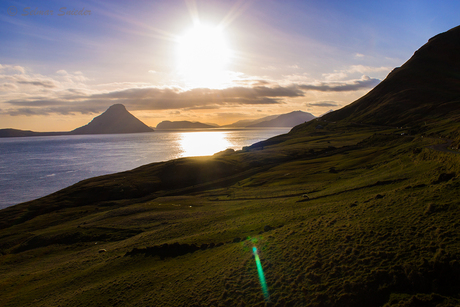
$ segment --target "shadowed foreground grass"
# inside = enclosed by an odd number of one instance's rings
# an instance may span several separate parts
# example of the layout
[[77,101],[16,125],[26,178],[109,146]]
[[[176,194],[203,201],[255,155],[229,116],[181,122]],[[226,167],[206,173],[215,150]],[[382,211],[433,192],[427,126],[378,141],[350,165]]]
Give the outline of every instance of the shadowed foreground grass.
[[[427,149],[435,140],[416,136],[404,137],[397,131],[365,127],[340,127],[329,124],[320,132],[311,124],[300,133],[281,136],[239,152],[226,151],[212,157],[190,158],[148,165],[129,172],[90,179],[44,198],[0,211],[0,306],[333,306],[456,306],[460,304],[460,243],[459,188],[460,156]],[[252,247],[257,248],[270,297],[264,299]]]

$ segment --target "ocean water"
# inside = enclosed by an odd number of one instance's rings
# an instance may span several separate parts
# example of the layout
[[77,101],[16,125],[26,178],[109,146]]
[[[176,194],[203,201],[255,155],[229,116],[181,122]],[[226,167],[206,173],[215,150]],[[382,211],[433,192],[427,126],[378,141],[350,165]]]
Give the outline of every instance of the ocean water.
[[183,132],[185,131],[157,131],[150,133],[106,135],[86,135],[10,138],[0,138],[0,209],[47,195],[88,178],[132,169],[145,164],[190,156],[211,155],[217,152],[230,148],[237,150],[276,135],[287,133],[290,129],[286,128],[265,129],[222,130]]

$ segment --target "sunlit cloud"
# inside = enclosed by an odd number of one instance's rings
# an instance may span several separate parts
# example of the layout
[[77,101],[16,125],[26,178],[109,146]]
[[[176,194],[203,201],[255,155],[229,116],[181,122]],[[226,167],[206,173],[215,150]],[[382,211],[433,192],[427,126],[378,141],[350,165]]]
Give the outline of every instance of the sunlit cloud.
[[13,83],[2,83],[4,84],[0,84],[0,91],[4,91],[6,92],[10,91],[14,91],[18,89],[18,86]]
[[364,76],[358,80],[354,80],[339,82],[320,82],[310,85],[299,85],[299,88],[305,90],[311,90],[325,92],[335,92],[352,91],[356,91],[362,89],[375,87],[381,80],[368,77],[370,76]]

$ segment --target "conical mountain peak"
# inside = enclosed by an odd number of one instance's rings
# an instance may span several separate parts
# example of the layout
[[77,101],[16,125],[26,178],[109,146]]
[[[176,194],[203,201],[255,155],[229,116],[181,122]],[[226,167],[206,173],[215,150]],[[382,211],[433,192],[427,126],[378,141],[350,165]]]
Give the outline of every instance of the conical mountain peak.
[[127,110],[123,104],[116,104],[111,106],[102,114],[94,118],[91,122],[86,125],[71,131],[72,134],[107,134],[128,133],[151,132],[154,130],[149,127],[130,113]]

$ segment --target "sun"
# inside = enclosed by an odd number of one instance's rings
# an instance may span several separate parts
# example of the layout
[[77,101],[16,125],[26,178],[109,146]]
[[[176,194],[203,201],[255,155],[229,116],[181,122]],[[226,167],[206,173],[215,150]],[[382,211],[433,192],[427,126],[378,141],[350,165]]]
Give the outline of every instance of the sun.
[[227,70],[231,55],[230,49],[228,47],[223,33],[221,28],[209,26],[201,24],[196,24],[193,28],[188,30],[178,39],[177,54],[177,67],[179,73],[187,87],[195,88],[199,87],[206,88],[223,88],[229,81],[229,74]]

